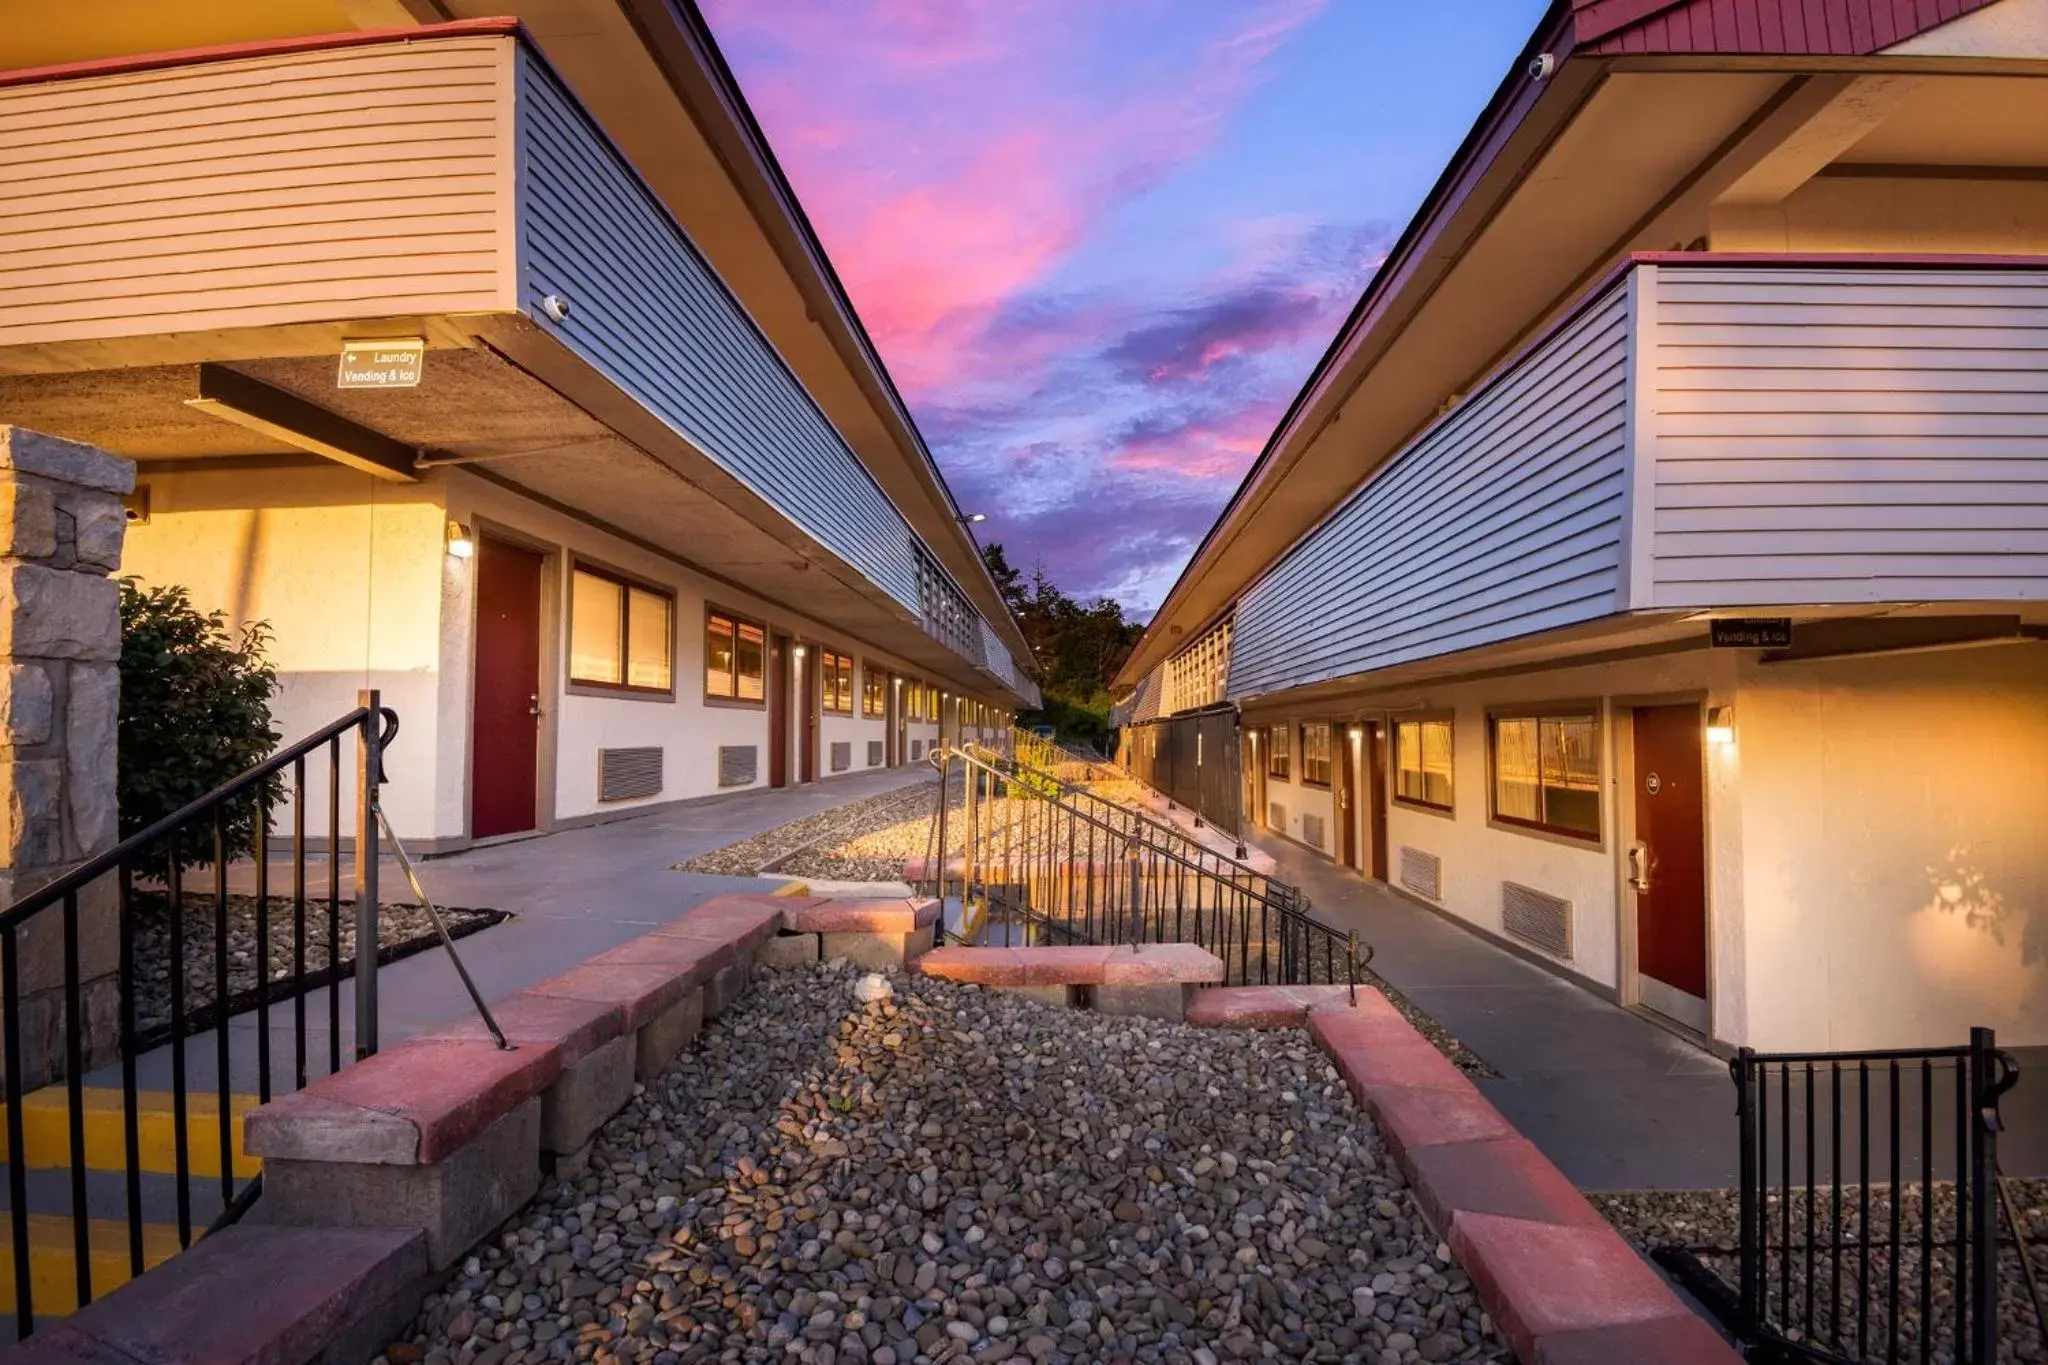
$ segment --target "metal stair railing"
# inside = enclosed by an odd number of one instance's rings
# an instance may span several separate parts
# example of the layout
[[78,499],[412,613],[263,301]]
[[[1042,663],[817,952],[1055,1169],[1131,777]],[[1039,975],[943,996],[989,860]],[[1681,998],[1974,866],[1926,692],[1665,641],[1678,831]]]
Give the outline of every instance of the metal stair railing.
[[1353,990],[1371,955],[1350,935],[1317,919],[1298,890],[1130,809],[1070,787],[1042,770],[983,751],[944,748],[929,760],[941,775],[925,881],[943,901],[960,905],[959,936],[973,941],[990,917],[1026,923],[1050,941],[1093,944],[1196,943],[1225,961],[1228,984],[1343,984]]
[[[37,1312],[31,1240],[30,1199],[24,1101],[31,1088],[23,1039],[28,1016],[48,1006],[49,991],[25,1001],[23,981],[62,975],[58,1017],[26,1035],[61,1039],[61,1056],[35,1059],[35,1084],[62,1084],[68,1150],[70,1247],[77,1307],[95,1299],[92,1224],[106,1215],[104,1188],[95,1211],[87,1180],[85,1075],[119,1060],[127,1264],[121,1281],[146,1271],[139,1061],[146,1053],[168,1047],[177,1246],[187,1248],[195,1238],[194,1175],[190,1133],[194,1090],[187,1044],[211,1030],[218,1144],[219,1213],[202,1224],[208,1232],[237,1219],[260,1191],[260,1174],[241,1184],[236,1172],[234,1078],[253,1044],[258,1103],[308,1084],[321,1060],[307,996],[327,987],[324,1075],[377,1052],[378,872],[380,846],[395,853],[499,1046],[509,1046],[462,965],[437,909],[427,899],[381,808],[385,750],[398,734],[398,715],[367,689],[355,709],[0,911],[0,1026],[4,1026],[6,1172],[17,1338],[33,1333]],[[117,1033],[111,1040],[92,1037],[81,922],[110,899],[116,930]],[[138,930],[146,901],[162,902],[168,941],[168,1021],[139,1018]],[[230,913],[229,850],[246,837],[254,904],[253,980],[237,985]],[[276,810],[287,800],[290,806],[288,967],[272,960],[272,864]],[[210,968],[211,1000],[189,1001],[188,871],[211,869],[197,912],[212,908],[211,945],[198,955]],[[341,886],[344,738],[355,737],[352,886],[346,899]],[[273,1005],[290,1001],[290,1084],[280,1085],[271,1034]],[[308,853],[308,801],[324,787],[326,854]],[[353,978],[353,1054],[344,1057],[340,990]],[[353,905],[354,966],[340,970],[342,916]],[[254,1033],[230,1029],[231,1017],[254,1010]],[[324,948],[326,967],[308,967],[310,954]],[[324,894],[312,881],[324,872]]]

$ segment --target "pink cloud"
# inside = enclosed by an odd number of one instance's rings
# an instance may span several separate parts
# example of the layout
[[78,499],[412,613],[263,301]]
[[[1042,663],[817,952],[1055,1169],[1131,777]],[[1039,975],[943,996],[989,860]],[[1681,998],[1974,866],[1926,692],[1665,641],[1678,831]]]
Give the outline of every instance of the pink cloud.
[[[1016,374],[1016,350],[979,344],[1004,307],[1047,280],[1111,208],[1206,149],[1263,75],[1267,58],[1322,7],[1324,0],[1259,0],[1200,10],[1182,0],[1156,0],[1123,11],[1088,0],[885,0],[863,5],[817,4],[807,0],[711,0],[707,7],[860,314],[912,402],[941,396],[956,386]],[[1141,11],[1173,39],[1135,56],[1100,40],[1109,26]],[[1075,70],[1075,53],[1112,48],[1100,70]]]

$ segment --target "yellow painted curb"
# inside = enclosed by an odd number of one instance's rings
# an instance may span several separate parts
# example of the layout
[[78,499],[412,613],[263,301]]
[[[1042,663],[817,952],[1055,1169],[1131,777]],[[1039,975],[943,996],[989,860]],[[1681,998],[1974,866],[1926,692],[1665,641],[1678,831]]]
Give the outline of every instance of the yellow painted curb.
[[[63,1316],[77,1310],[76,1258],[73,1224],[69,1216],[35,1213],[29,1215],[29,1262],[35,1317]],[[100,1299],[132,1277],[127,1222],[95,1218],[88,1223],[89,1260],[93,1298]],[[161,1264],[180,1252],[175,1226],[146,1224],[143,1229],[143,1256],[145,1270]],[[11,1313],[15,1302],[16,1282],[11,1223],[0,1213],[0,1304]]]
[[793,881],[784,884],[769,894],[775,897],[802,897],[810,895],[810,889],[807,882]]
[[[22,1101],[22,1120],[27,1166],[36,1169],[68,1169],[70,1162],[69,1104],[66,1089],[59,1084],[33,1092]],[[121,1091],[94,1087],[82,1091],[85,1164],[90,1170],[126,1171],[126,1142]],[[176,1174],[176,1125],[173,1098],[169,1092],[139,1091],[137,1097],[137,1129],[139,1169],[156,1174]],[[189,1093],[186,1108],[187,1170],[194,1177],[218,1177],[221,1169],[218,1095]],[[243,1153],[242,1118],[260,1103],[255,1095],[232,1094],[229,1106],[234,1175],[247,1179],[261,1171],[261,1160]],[[8,1157],[4,1106],[0,1106],[0,1161]]]

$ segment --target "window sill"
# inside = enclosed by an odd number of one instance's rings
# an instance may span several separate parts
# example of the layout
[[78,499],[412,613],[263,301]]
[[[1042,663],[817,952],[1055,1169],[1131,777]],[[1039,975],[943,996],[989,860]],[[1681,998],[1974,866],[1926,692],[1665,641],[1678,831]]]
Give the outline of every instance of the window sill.
[[572,681],[565,686],[565,695],[588,698],[639,702],[674,703],[678,696],[674,689],[639,688],[621,685]]
[[704,706],[716,708],[755,711],[762,711],[767,708],[764,700],[752,700],[706,695],[702,700]]
[[1581,835],[1493,816],[1488,819],[1488,827],[1495,830],[1512,833],[1588,852],[1605,852],[1606,845],[1603,837]]
[[[1390,799],[1390,804],[1395,808],[1444,819],[1455,822],[1456,816],[1455,807],[1435,804],[1396,796]],[[1510,825],[1512,822],[1497,822]]]

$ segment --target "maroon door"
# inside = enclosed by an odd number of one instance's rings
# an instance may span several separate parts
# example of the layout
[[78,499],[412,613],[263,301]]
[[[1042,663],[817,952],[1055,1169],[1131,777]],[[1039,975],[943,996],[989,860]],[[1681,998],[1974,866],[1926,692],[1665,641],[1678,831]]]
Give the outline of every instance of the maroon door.
[[1358,769],[1361,756],[1346,725],[1340,722],[1330,724],[1331,743],[1337,747],[1339,768],[1336,796],[1336,820],[1338,825],[1340,862],[1355,869],[1360,867],[1357,831],[1361,813],[1358,808],[1360,786]]
[[1385,723],[1376,721],[1369,724],[1365,740],[1366,776],[1361,786],[1366,806],[1366,823],[1370,860],[1369,875],[1383,883],[1389,880],[1388,836],[1386,830],[1388,731]]
[[892,769],[902,763],[902,752],[900,739],[901,711],[900,682],[886,674],[883,677],[885,743],[885,766]]
[[788,785],[789,696],[790,684],[788,672],[790,652],[790,640],[780,633],[772,635],[767,663],[769,748],[769,786],[779,789]]
[[[1698,707],[1685,705],[1636,709],[1633,716],[1636,848],[1631,850],[1629,871],[1636,902],[1638,972],[1702,1002],[1707,998],[1707,964],[1702,731]],[[1645,1002],[1661,1010],[1654,990],[1645,990]]]
[[817,752],[822,698],[819,683],[819,649],[814,646],[804,647],[797,672],[796,702],[801,716],[801,728],[799,752],[799,781],[806,783],[817,781]]
[[540,673],[542,555],[486,536],[480,539],[476,570],[476,629],[474,664],[471,800],[471,834],[479,838],[536,828]]

